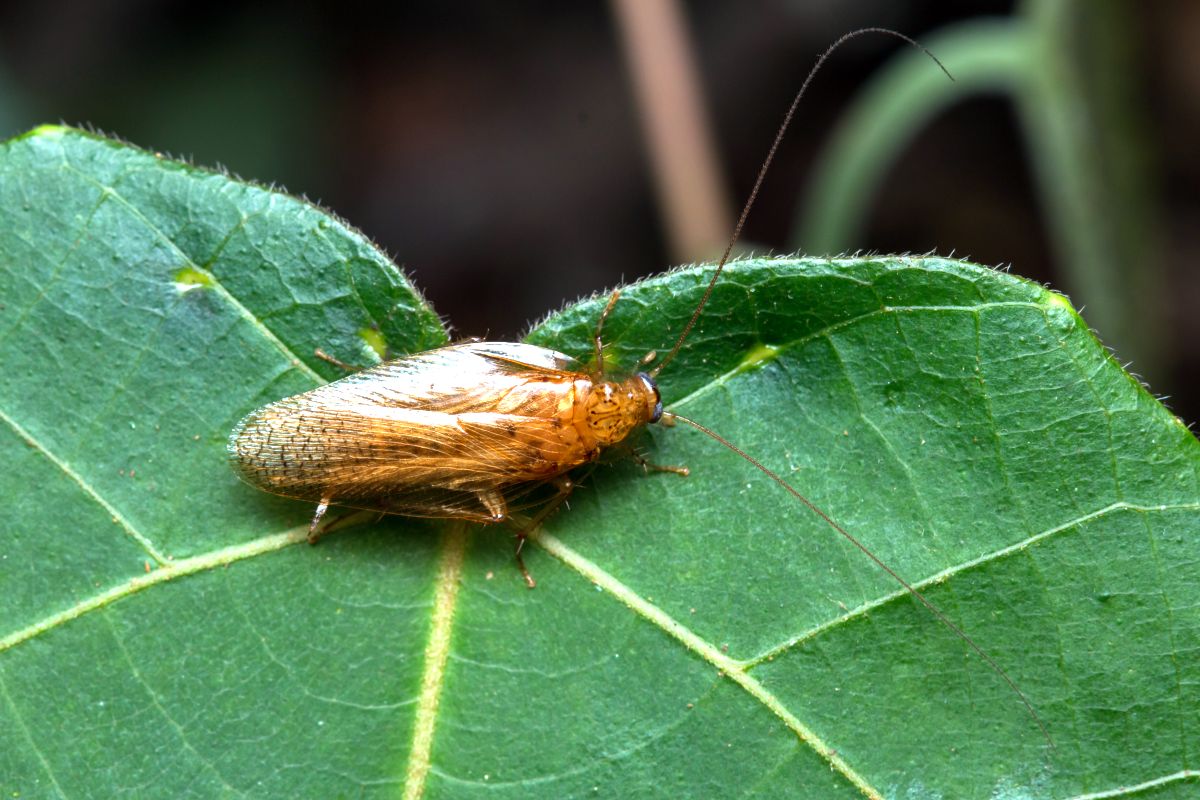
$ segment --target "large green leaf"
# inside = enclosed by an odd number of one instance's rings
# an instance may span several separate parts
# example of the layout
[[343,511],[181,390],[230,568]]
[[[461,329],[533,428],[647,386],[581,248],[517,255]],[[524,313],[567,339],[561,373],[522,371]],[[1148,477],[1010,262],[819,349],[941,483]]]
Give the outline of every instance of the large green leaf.
[[[400,274],[358,234],[305,203],[76,131],[48,127],[6,144],[0,152],[0,432],[6,512],[0,530],[0,788],[9,796],[445,796],[1070,797],[1145,785],[1140,796],[1183,797],[1197,789],[1192,756],[1200,746],[1200,444],[1114,363],[1062,297],[999,272],[935,258],[745,260],[728,269],[690,342],[660,377],[667,405],[712,427],[777,470],[925,592],[1010,672],[1051,732],[1054,750],[1002,680],[849,544],[747,463],[685,426],[655,430],[640,443],[656,462],[688,464],[692,476],[646,475],[627,458],[595,468],[526,554],[539,588],[523,588],[506,531],[392,519],[302,545],[311,508],[242,486],[225,464],[225,437],[243,412],[336,375],[312,354],[318,345],[361,364],[381,338],[397,353],[436,346],[446,334]],[[712,272],[687,269],[626,289],[604,332],[614,361],[631,366],[649,349],[669,349]],[[586,357],[599,304],[589,301],[548,320],[531,339]]]

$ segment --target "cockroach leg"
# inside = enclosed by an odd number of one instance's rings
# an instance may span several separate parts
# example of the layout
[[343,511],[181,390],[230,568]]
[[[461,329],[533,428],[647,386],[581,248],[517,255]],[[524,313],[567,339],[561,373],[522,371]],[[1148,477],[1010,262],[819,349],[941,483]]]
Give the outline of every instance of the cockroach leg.
[[316,544],[318,540],[324,538],[338,530],[360,524],[369,519],[374,524],[382,520],[389,513],[385,508],[377,511],[363,510],[346,514],[330,520],[322,527],[318,528],[319,523],[323,520],[332,499],[326,499],[319,504],[310,527],[308,538],[309,544]]
[[323,532],[318,531],[318,527],[328,508],[332,498],[323,497],[317,506],[308,530],[307,540],[310,545],[315,544]]
[[491,517],[493,522],[501,522],[508,518],[508,513],[507,504],[502,493],[495,489],[489,489],[478,491],[477,496],[482,505],[486,508]]
[[344,362],[328,354],[320,348],[316,348],[314,353],[317,357],[342,369],[348,372],[360,372],[362,368]]
[[529,572],[524,562],[521,551],[526,537],[524,533],[519,533],[517,537],[517,542],[515,550],[515,556],[518,567],[528,588],[532,589],[536,587],[536,583]]
[[635,452],[631,452],[631,457],[635,461],[640,464],[647,473],[652,472],[664,472],[676,474],[685,477],[689,476],[690,472],[689,468],[685,466],[663,465],[652,462]]
[[550,481],[558,490],[556,495],[547,501],[545,505],[524,525],[516,533],[515,555],[518,567],[529,589],[534,589],[537,585],[525,565],[522,554],[523,546],[530,533],[538,528],[546,518],[566,500],[574,489],[575,484],[568,475],[564,474],[556,477]]
[[598,318],[594,334],[594,341],[597,377],[602,380],[604,376],[604,364],[603,353],[602,332],[605,321],[615,306],[620,296],[620,289],[615,289],[609,299],[604,309]]

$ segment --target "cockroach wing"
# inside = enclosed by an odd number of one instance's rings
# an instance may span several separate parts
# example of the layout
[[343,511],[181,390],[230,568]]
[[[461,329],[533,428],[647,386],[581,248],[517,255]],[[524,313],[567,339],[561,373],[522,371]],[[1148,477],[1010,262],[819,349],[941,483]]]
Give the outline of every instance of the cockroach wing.
[[578,381],[588,380],[577,361],[551,350],[525,344],[477,342],[449,346],[384,363],[307,392],[264,406],[243,419],[230,437],[229,454],[235,469],[250,484],[282,496],[412,516],[498,521],[515,508],[538,503],[538,486],[596,456],[579,441],[578,431],[570,422]]

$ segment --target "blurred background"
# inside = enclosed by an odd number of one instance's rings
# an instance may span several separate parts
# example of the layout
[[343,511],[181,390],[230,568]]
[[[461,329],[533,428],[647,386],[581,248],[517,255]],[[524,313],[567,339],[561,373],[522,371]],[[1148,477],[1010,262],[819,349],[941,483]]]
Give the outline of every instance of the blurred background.
[[821,50],[857,26],[886,26],[922,40],[956,73],[952,84],[926,58],[889,36],[861,36],[838,51],[812,85],[745,230],[743,245],[759,252],[937,252],[1002,266],[1068,293],[1107,345],[1188,423],[1200,419],[1200,146],[1200,4],[1187,0],[1135,3],[1100,0],[944,3],[916,0],[762,0],[758,2],[476,2],[395,4],[256,2],[79,1],[0,4],[0,137],[49,121],[90,125],[142,146],[302,193],[354,223],[401,263],[458,335],[511,338],[564,302],[677,264],[717,258],[788,103]]

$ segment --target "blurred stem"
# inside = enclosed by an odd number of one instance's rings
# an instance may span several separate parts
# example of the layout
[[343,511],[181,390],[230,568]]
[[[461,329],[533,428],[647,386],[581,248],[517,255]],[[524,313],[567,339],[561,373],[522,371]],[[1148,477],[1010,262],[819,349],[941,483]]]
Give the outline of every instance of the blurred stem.
[[1088,320],[1123,357],[1133,359],[1143,374],[1153,374],[1163,360],[1161,301],[1164,280],[1153,195],[1148,178],[1146,138],[1132,107],[1134,63],[1130,53],[1131,10],[1115,0],[1039,0],[1021,4],[1021,14],[1027,22],[1032,51],[1030,79],[1015,98],[1023,123],[1058,261],[1064,270],[1068,285],[1089,308]]
[[1130,108],[1132,60],[1128,55],[1128,11],[1116,0],[1027,0],[1017,18],[963,23],[949,27],[924,42],[946,65],[956,80],[951,84],[919,54],[908,52],[892,60],[860,94],[835,131],[807,193],[793,246],[816,254],[852,250],[869,210],[871,199],[896,157],[933,116],[965,96],[992,91],[1011,95],[1019,113],[1057,261],[1076,300],[1089,307],[1088,321],[1145,373],[1153,373],[1162,359],[1158,312],[1163,272],[1155,249],[1154,214],[1137,115]]
[[821,156],[793,230],[801,232],[793,247],[812,253],[836,253],[851,249],[858,239],[873,197],[891,165],[929,120],[964,97],[987,91],[1015,92],[1015,85],[1025,79],[1029,54],[1024,25],[1010,20],[990,20],[958,24],[923,42],[944,64],[955,80],[951,82],[923,53],[906,49],[896,56],[862,89],[831,135],[829,145]]
[[31,113],[31,105],[22,94],[16,83],[0,62],[0,141],[4,140],[23,132],[38,122],[35,114]]
[[733,221],[719,175],[711,127],[706,118],[695,60],[678,0],[611,0],[634,89],[672,259],[681,263],[711,259],[720,253],[732,229]]

